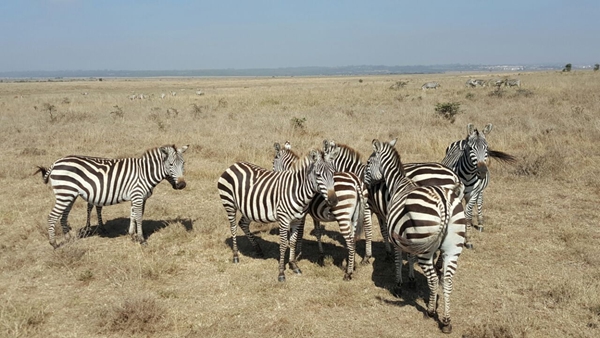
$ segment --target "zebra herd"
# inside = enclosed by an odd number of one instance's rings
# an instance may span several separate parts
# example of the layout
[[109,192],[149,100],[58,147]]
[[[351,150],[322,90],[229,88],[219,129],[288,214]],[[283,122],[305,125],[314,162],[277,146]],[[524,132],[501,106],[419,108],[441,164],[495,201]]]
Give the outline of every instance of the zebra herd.
[[[410,285],[414,285],[414,262],[418,263],[427,279],[430,291],[427,313],[430,318],[436,314],[438,284],[441,279],[444,302],[444,314],[441,318],[442,332],[451,333],[449,297],[452,289],[452,281],[462,249],[473,247],[468,238],[468,231],[472,224],[472,209],[477,203],[478,229],[482,231],[483,217],[482,212],[483,192],[489,181],[488,158],[492,157],[509,162],[515,160],[511,155],[489,149],[485,137],[493,129],[490,123],[480,132],[469,123],[466,138],[450,144],[441,163],[402,163],[398,152],[395,148],[396,140],[385,142],[373,140],[373,151],[366,163],[362,162],[360,154],[349,146],[325,139],[322,150],[311,150],[308,156],[302,158],[292,151],[289,142],[282,146],[276,142],[272,171],[248,162],[237,162],[225,170],[217,180],[217,189],[229,221],[232,240],[233,262],[238,264],[237,226],[241,228],[259,257],[263,252],[249,226],[251,222],[279,224],[279,252],[278,281],[285,281],[285,257],[289,246],[289,267],[295,274],[302,274],[297,262],[301,249],[306,214],[313,218],[321,262],[324,255],[321,240],[323,229],[319,222],[337,221],[347,246],[348,256],[344,280],[350,280],[354,271],[355,241],[364,229],[366,250],[362,263],[367,265],[372,255],[372,212],[378,219],[388,258],[394,258],[396,274],[394,292],[399,294],[402,284],[402,253],[407,253]],[[88,204],[85,231],[90,232],[90,213],[96,205],[100,231],[102,227],[101,207],[131,200],[130,234],[133,240],[146,244],[141,227],[145,204],[158,183],[166,179],[174,189],[185,189],[183,153],[189,148],[170,145],[147,150],[140,158],[112,159],[73,155],[59,159],[50,167],[37,167],[45,183],[50,183],[55,194],[56,202],[48,218],[49,243],[56,249],[55,226],[59,218],[66,241],[70,238],[67,217],[76,198],[80,195]],[[242,217],[236,222],[238,211]]]
[[[491,79],[487,81],[482,79],[473,79],[471,78],[466,81],[465,85],[470,88],[483,87],[495,87],[499,88],[503,85],[507,87],[521,87],[521,81],[518,79]],[[430,89],[436,89],[442,86],[437,82],[427,82],[420,87],[424,91]]]

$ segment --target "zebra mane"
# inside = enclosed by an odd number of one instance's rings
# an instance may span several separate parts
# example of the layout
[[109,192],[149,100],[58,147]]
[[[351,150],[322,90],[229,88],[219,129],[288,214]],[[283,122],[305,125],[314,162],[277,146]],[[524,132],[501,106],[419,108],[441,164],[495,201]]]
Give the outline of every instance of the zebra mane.
[[394,158],[395,159],[397,159],[397,167],[403,177],[405,177],[406,176],[403,164],[402,163],[401,156],[397,149],[393,146],[390,146],[391,151]]
[[340,144],[336,143],[336,146],[342,149],[342,151],[346,153],[352,159],[358,162],[361,162],[361,155],[358,151],[351,147],[345,144]]
[[[292,164],[288,170],[289,171],[300,171],[305,169],[309,167],[311,161],[310,156],[311,155],[306,155],[301,160],[299,156],[298,158],[299,159],[292,163]],[[323,152],[319,150],[318,150],[321,154],[321,158],[323,156]],[[298,154],[293,153],[296,155]]]
[[507,153],[501,151],[497,151],[489,149],[488,151],[488,155],[492,158],[494,158],[502,162],[512,164],[516,163],[517,161],[516,157]]

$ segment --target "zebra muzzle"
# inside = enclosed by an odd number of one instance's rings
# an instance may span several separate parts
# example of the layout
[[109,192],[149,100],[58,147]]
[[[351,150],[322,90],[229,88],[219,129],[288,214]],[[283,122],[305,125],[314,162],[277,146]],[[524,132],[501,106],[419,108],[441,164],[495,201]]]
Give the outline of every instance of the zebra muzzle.
[[327,201],[330,207],[332,207],[336,206],[338,202],[338,198],[334,190],[329,190],[327,196]]
[[488,172],[488,168],[486,164],[483,162],[478,162],[477,165],[477,171],[476,169],[477,175],[478,177],[483,178],[486,174]]
[[180,190],[185,188],[186,187],[186,183],[184,179],[182,178],[181,178],[177,180],[173,186],[175,189]]

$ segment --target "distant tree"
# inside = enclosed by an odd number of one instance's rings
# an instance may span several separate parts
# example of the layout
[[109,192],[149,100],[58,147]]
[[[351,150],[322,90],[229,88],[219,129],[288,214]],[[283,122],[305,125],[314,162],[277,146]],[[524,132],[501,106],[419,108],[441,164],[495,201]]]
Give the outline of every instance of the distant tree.
[[570,72],[572,67],[571,63],[567,63],[569,64],[566,64],[562,71],[565,72]]
[[600,64],[596,63],[598,64],[595,64],[593,69],[594,71],[598,71],[600,68]]

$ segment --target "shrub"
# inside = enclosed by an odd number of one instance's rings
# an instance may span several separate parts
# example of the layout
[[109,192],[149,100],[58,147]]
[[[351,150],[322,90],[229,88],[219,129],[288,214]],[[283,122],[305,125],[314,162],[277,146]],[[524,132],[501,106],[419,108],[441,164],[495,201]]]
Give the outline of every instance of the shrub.
[[572,67],[571,63],[567,63],[569,64],[566,64],[562,71],[565,72],[570,72],[572,68]]
[[448,120],[453,124],[455,120],[455,116],[459,113],[460,113],[460,103],[458,102],[448,102],[446,103],[440,103],[436,104],[435,111],[439,116],[444,118]]
[[598,71],[600,68],[600,64],[596,63],[598,64],[595,64],[593,69],[594,71]]
[[110,112],[110,116],[111,114],[115,119],[117,118],[124,119],[124,112],[122,108],[117,105],[116,105],[112,107],[116,109],[115,110]]
[[297,130],[305,130],[305,127],[306,117],[301,118],[295,117],[294,116],[291,120],[292,124],[292,127]]

